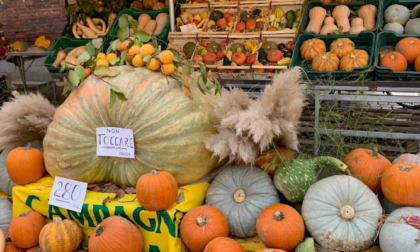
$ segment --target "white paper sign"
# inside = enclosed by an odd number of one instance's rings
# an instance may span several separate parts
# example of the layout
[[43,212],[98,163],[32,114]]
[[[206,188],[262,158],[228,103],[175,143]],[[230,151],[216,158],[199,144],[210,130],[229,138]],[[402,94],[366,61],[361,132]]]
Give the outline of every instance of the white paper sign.
[[180,25],[181,32],[196,32],[198,31],[196,26],[189,24],[181,26]]
[[86,194],[88,184],[83,182],[76,181],[56,176],[49,200],[49,205],[51,205],[63,208],[77,212],[81,212]]
[[99,127],[101,128],[96,128],[97,156],[107,156],[129,158],[135,158],[134,149],[134,140],[133,131],[130,129],[119,128],[113,127]]

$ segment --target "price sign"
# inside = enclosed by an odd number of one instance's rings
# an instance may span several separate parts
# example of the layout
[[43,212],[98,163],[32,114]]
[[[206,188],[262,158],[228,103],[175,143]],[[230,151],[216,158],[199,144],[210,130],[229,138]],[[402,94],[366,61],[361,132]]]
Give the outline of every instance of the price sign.
[[135,158],[134,145],[134,140],[133,131],[130,129],[119,128],[113,127],[102,127],[96,128],[97,148],[96,156],[107,156],[127,158]]
[[181,26],[180,25],[181,32],[196,32],[198,31],[196,26],[195,26],[188,24],[187,25]]
[[83,182],[76,181],[56,176],[52,190],[49,200],[49,205],[51,205],[63,208],[77,212],[81,212],[86,193],[87,188],[88,184]]

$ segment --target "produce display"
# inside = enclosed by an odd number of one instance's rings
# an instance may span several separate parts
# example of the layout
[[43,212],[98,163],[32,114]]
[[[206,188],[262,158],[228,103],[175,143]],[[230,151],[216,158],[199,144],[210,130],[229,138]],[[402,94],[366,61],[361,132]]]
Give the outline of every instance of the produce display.
[[[262,44],[258,50],[257,56],[257,60],[255,61],[254,65],[267,66],[289,66],[291,62],[291,58],[294,50],[295,45],[295,41],[290,41],[285,44],[281,43],[278,44],[272,41],[267,41],[262,43]],[[274,69],[257,69],[256,71],[259,73],[274,72]]]
[[215,10],[210,13],[208,22],[207,22],[206,26],[203,30],[203,32],[233,32],[234,26],[234,24],[236,19],[234,11],[238,11],[236,10]]
[[407,37],[402,39],[397,43],[395,47],[391,46],[385,46],[380,49],[379,66],[384,67],[390,68],[394,71],[406,71],[410,68],[418,72],[420,71],[420,39],[415,37]]
[[187,58],[192,58],[193,63],[203,62],[207,65],[216,65],[214,66],[222,65],[227,54],[226,48],[227,44],[227,41],[223,39],[218,40],[212,39],[202,39],[198,45],[192,42],[186,43],[183,48],[183,52],[184,52]]
[[180,26],[188,25],[189,24],[196,27],[198,31],[206,31],[206,29],[202,30],[204,25],[207,20],[208,12],[206,11],[199,11],[199,13],[195,15],[187,10],[185,10],[180,16],[176,18],[176,26],[175,31],[181,31]]
[[151,10],[161,10],[165,7],[168,7],[169,5],[169,1],[167,0],[157,1],[159,0],[136,0],[131,3],[130,8],[136,11]]
[[257,9],[238,11],[240,12],[236,19],[237,19],[235,25],[230,23],[228,23],[229,31],[235,33],[261,32],[264,28],[266,21],[267,23],[267,18],[269,14],[268,10],[263,10],[259,9],[255,8]]
[[384,25],[382,29],[385,31],[393,31],[397,34],[420,34],[420,4],[414,6],[411,10],[407,7],[403,5],[398,4],[389,5],[385,10],[383,14],[384,21]]
[[281,7],[276,7],[278,8],[273,9],[271,14],[267,17],[268,21],[266,25],[264,30],[269,31],[279,31],[287,33],[287,32],[292,33],[296,33],[298,32],[301,19],[302,13],[301,9],[284,11]]

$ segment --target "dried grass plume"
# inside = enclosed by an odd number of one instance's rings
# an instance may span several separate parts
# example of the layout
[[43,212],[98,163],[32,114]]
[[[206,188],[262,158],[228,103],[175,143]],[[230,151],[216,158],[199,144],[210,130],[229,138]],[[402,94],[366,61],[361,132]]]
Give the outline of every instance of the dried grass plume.
[[12,93],[15,98],[8,102],[4,103],[0,110],[0,150],[21,146],[28,142],[36,140],[42,140],[46,133],[48,127],[53,119],[55,111],[55,107],[45,98],[40,94],[36,94],[22,95],[15,91]]
[[256,156],[259,151],[263,151],[269,148],[271,143],[278,142],[293,150],[298,150],[297,128],[299,124],[299,120],[305,103],[305,96],[304,91],[299,85],[299,80],[301,76],[301,72],[300,68],[297,67],[275,76],[272,83],[266,87],[261,97],[255,100],[248,98],[246,93],[238,89],[233,89],[229,92],[223,92],[214,111],[220,120],[220,125],[217,125],[218,130],[218,134],[212,135],[206,142],[206,148],[213,152],[215,156],[222,158],[235,156],[241,158],[247,163],[254,163]]

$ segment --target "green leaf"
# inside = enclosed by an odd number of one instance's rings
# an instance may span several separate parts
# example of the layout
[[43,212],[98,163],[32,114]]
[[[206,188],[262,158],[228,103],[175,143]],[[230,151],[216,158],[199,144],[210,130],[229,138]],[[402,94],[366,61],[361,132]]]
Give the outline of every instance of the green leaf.
[[116,92],[116,94],[119,100],[123,101],[127,101],[128,100],[124,94],[122,93]]
[[60,71],[60,73],[64,72],[66,68],[67,64],[66,66],[66,63],[64,63],[61,68]]
[[157,40],[155,36],[153,36],[152,39],[152,44],[154,48],[157,48],[158,46]]
[[92,40],[91,42],[95,49],[99,49],[103,44],[103,40],[100,38],[95,38],[97,39],[92,39]]
[[110,89],[114,90],[115,92],[122,93],[123,93],[122,90],[115,86],[111,84],[108,85],[112,88]]
[[85,21],[86,23],[86,14],[84,13],[82,13],[81,17],[84,23]]
[[110,62],[111,65],[116,65],[116,63],[120,62],[120,58],[118,57],[111,59]]
[[203,74],[202,73],[199,77],[199,83],[201,90],[205,92],[206,93],[211,94],[206,85],[206,83],[203,78]]
[[123,28],[120,28],[117,33],[117,37],[121,40],[125,40],[129,35],[129,28],[127,27]]
[[109,46],[106,52],[107,55],[112,52],[112,50],[111,46]]
[[412,11],[412,18],[414,19],[419,17],[420,15],[420,7],[417,8]]
[[89,52],[86,51],[78,57],[78,63],[79,65],[83,65],[83,63],[89,60],[90,58],[91,60],[91,54],[90,56]]
[[123,65],[124,61],[125,62],[127,54],[128,51],[126,50],[124,50],[121,56],[120,65]]
[[187,65],[183,65],[182,68],[182,79],[188,72],[188,66]]
[[102,66],[97,66],[95,69],[94,74],[100,76],[108,76],[108,75],[111,71],[111,69],[109,67],[101,65]]
[[151,56],[145,56],[143,59],[144,63],[145,61],[147,66],[149,65],[152,58]]
[[178,62],[179,62],[179,54],[176,50],[172,49],[169,50],[173,53],[174,57],[173,61]]
[[110,69],[110,71],[108,75],[106,76],[109,77],[114,77],[120,74],[120,71],[116,69]]
[[64,88],[62,94],[63,95],[67,93],[71,88],[71,84],[68,80],[68,79],[64,77]]
[[136,39],[133,43],[133,45],[136,45],[140,47],[144,44],[140,41],[138,40],[137,40]]
[[151,35],[143,31],[139,30],[139,31],[134,32],[133,37],[134,39],[144,43],[150,41]]
[[205,82],[207,85],[207,73],[206,68],[202,66],[201,68],[200,66],[200,72],[203,74],[200,76],[204,76],[203,77],[204,84]]
[[135,30],[136,31],[138,26],[138,22],[137,20],[133,18],[134,19],[129,20],[129,27]]
[[80,66],[77,66],[74,70],[78,75],[80,79],[80,81],[83,81],[85,78],[85,72],[83,67],[79,65]]
[[95,63],[93,59],[92,58],[90,59],[84,63],[84,66],[91,67],[95,65]]
[[181,192],[178,196],[176,200],[176,203],[179,204],[183,203],[185,200],[184,191],[181,191]]
[[118,24],[121,30],[122,29],[128,28],[128,22],[127,15],[121,15],[119,19]]
[[94,45],[90,42],[88,43],[87,43],[86,47],[86,51],[88,52],[90,56],[96,56],[95,54],[95,50]]
[[214,82],[216,86],[215,94],[216,96],[219,92],[221,95],[221,85],[219,81],[215,78],[214,77]]
[[80,79],[79,74],[74,71],[70,70],[69,73],[69,80],[72,85],[76,87],[77,87],[80,82]]
[[126,65],[129,70],[133,71],[136,69],[132,67],[128,61],[125,61]]
[[110,47],[112,51],[116,51],[118,45],[120,41],[120,39],[115,39],[117,40],[112,41],[110,45]]
[[114,90],[111,89],[110,92],[110,102],[109,107],[112,108],[116,101],[117,96]]

